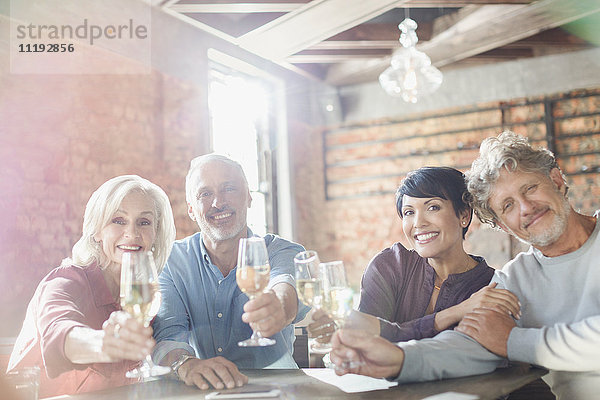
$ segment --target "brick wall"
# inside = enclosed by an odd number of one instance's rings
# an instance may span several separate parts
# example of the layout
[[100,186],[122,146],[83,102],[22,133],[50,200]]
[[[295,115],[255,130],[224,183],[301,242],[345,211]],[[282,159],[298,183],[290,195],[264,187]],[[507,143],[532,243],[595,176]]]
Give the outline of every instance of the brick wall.
[[0,304],[5,305],[0,313],[0,336],[16,336],[23,319],[25,308],[41,278],[70,254],[71,247],[80,236],[84,207],[92,192],[107,179],[122,174],[138,174],[160,185],[169,195],[175,215],[178,237],[185,236],[196,230],[194,224],[187,216],[184,192],[184,179],[190,158],[205,151],[201,120],[200,89],[157,72],[139,75],[13,75],[4,70],[0,74],[0,216],[3,225],[0,231]]
[[[547,147],[549,143],[554,149],[561,167],[567,175],[573,205],[587,214],[600,207],[600,90],[583,90],[551,96],[480,104],[458,109],[441,110],[428,114],[416,115],[398,120],[381,120],[309,130],[293,135],[291,140],[295,148],[294,173],[296,192],[298,240],[308,248],[318,250],[324,260],[341,259],[347,264],[351,284],[358,288],[362,273],[369,260],[382,249],[404,239],[400,221],[395,212],[394,192],[407,172],[422,166],[450,166],[465,171],[478,154],[479,143],[486,137],[496,135],[504,129],[511,129],[530,138],[532,144]],[[476,221],[468,233],[466,247],[470,253],[484,255],[491,265],[499,268],[523,247],[519,242]]]

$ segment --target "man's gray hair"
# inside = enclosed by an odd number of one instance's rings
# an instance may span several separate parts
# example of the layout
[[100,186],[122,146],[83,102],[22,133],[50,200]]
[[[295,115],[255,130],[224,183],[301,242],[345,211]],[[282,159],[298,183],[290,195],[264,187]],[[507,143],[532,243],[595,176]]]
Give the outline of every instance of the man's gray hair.
[[219,161],[230,165],[238,169],[247,188],[248,186],[247,179],[242,167],[238,162],[224,155],[215,153],[204,154],[191,160],[189,170],[186,177],[186,200],[188,204],[193,204],[196,199],[198,189],[195,185],[194,178],[202,166],[211,161]]
[[511,131],[505,131],[498,136],[485,139],[480,146],[480,155],[472,164],[471,168],[466,174],[467,188],[471,195],[471,205],[480,220],[494,227],[496,226],[497,216],[489,205],[489,199],[494,185],[498,179],[502,168],[510,172],[517,170],[525,172],[545,174],[549,177],[551,170],[558,167],[555,157],[549,150],[542,148],[533,148],[526,137],[520,136]]

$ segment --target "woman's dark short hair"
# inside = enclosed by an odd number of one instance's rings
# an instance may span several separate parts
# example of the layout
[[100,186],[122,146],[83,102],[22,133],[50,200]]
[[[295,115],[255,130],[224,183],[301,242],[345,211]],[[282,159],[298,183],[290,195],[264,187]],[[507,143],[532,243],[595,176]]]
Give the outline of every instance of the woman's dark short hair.
[[404,195],[417,198],[423,198],[438,197],[446,200],[450,200],[458,218],[463,211],[469,211],[470,215],[469,222],[463,229],[463,240],[472,220],[472,209],[469,205],[468,200],[469,195],[467,189],[464,174],[456,169],[448,167],[423,167],[416,170],[409,172],[396,192],[396,206],[398,214],[402,219],[402,205]]

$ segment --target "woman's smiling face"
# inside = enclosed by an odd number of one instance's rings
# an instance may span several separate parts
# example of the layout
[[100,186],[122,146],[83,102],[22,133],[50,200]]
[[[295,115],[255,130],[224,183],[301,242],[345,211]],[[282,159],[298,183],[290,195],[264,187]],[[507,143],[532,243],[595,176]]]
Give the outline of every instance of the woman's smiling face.
[[458,245],[462,248],[462,231],[463,227],[461,218],[457,216],[451,201],[438,197],[420,198],[404,195],[402,202],[402,226],[408,240],[420,256],[426,258],[443,258],[445,253],[452,254]]
[[155,240],[157,228],[156,224],[157,220],[154,202],[150,196],[138,191],[132,191],[124,197],[118,209],[113,215],[106,226],[95,236],[95,240],[101,243],[102,249],[111,264],[121,264],[122,255],[126,252],[135,252],[150,251]]

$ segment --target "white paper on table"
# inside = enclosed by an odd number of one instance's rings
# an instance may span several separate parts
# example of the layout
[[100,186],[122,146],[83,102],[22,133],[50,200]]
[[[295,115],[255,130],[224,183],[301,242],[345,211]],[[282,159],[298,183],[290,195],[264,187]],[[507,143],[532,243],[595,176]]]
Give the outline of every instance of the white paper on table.
[[353,393],[362,392],[385,389],[395,386],[399,383],[395,382],[391,382],[384,379],[378,379],[360,375],[352,374],[348,374],[338,377],[333,369],[325,368],[312,368],[308,369],[301,369],[307,375],[315,378],[323,382],[337,387],[347,393]]
[[421,399],[424,400],[475,400],[479,399],[479,396],[471,394],[460,393],[456,392],[448,392],[444,393],[438,394]]

